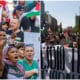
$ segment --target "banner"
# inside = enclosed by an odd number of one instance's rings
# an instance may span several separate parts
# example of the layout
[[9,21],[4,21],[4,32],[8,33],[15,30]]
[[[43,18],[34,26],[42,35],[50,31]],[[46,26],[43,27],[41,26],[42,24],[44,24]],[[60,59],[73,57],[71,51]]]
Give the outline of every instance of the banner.
[[[64,47],[60,45],[58,46],[59,45],[52,46],[48,45],[48,46],[45,44],[43,44],[42,47],[41,52],[42,50],[41,57],[41,63],[42,75],[43,73],[42,78],[44,78],[45,80],[46,76],[49,76],[49,78],[54,79],[58,78],[57,79],[61,78],[62,79],[64,78],[67,79],[65,78],[69,79],[67,78],[72,79],[76,79],[80,78],[80,49],[76,48],[64,48]],[[45,75],[45,73],[47,69],[47,73]],[[49,75],[46,75],[47,74]]]

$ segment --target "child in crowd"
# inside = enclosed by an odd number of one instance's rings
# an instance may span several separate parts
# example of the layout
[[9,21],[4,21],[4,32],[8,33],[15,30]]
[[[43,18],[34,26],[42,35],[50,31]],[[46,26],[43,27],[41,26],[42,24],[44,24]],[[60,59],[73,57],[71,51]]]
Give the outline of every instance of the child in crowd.
[[4,65],[4,69],[2,77],[4,79],[23,79],[24,77],[25,72],[24,71],[22,67],[22,66],[17,64],[18,59],[18,55],[17,48],[14,46],[6,46],[8,47],[4,48],[3,53],[3,59]]
[[18,61],[18,64],[22,65],[26,73],[26,78],[29,79],[37,79],[38,77],[38,65],[36,61],[34,59],[33,61],[34,54],[34,50],[33,45],[26,45],[25,48],[25,58],[21,60]]
[[22,59],[24,59],[24,55],[25,47],[23,42],[19,42],[21,43],[18,43],[16,47],[17,47],[18,50],[19,60]]

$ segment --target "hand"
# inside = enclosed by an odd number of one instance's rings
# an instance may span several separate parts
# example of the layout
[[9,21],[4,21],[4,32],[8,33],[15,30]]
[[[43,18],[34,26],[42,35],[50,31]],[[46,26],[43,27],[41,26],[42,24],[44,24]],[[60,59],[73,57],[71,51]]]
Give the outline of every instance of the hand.
[[32,69],[34,70],[26,71],[25,70],[25,75],[27,78],[30,77],[35,74],[38,74],[38,69]]
[[33,73],[36,74],[38,74],[38,69],[33,69]]

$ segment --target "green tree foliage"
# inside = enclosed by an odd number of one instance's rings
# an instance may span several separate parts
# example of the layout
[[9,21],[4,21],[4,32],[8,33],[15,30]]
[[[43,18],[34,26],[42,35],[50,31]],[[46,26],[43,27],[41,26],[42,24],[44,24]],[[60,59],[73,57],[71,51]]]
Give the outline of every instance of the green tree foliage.
[[80,25],[76,25],[73,29],[73,32],[80,32]]

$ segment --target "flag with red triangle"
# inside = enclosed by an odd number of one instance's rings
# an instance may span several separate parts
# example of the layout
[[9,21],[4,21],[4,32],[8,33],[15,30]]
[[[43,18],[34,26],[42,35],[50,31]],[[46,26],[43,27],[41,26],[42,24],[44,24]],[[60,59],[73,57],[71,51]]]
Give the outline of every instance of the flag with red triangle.
[[40,3],[38,1],[36,5],[30,12],[27,12],[25,16],[28,17],[35,16],[39,16],[40,14]]

